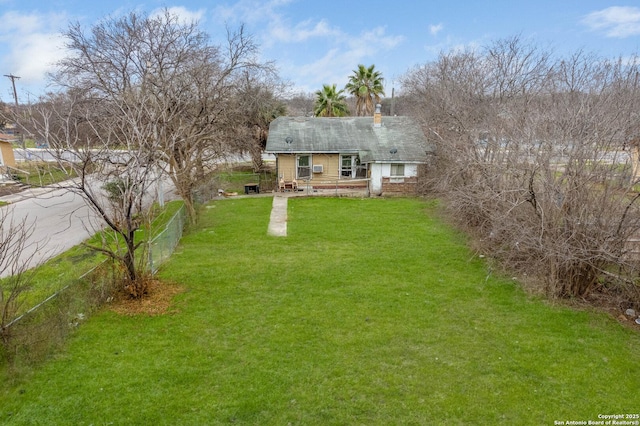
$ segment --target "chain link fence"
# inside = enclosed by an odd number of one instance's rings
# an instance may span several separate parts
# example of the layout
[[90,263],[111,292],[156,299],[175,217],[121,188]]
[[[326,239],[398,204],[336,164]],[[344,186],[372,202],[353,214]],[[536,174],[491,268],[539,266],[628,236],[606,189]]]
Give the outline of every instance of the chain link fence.
[[54,350],[62,345],[69,334],[94,311],[101,306],[114,294],[116,283],[120,282],[122,277],[121,269],[116,267],[111,261],[105,261],[74,280],[52,295],[2,327],[0,335],[3,343],[0,347],[0,359],[12,365],[19,363],[29,364],[43,359]]
[[168,222],[164,230],[149,242],[148,259],[148,267],[152,274],[155,274],[162,263],[168,259],[174,251],[182,236],[187,219],[186,214],[186,209],[183,204],[180,208]]
[[[63,343],[68,334],[98,308],[110,300],[117,290],[118,283],[123,282],[124,275],[122,267],[108,259],[68,283],[55,293],[6,324],[0,326],[0,338],[3,342],[0,346],[0,362],[7,361],[13,365],[16,360],[27,363],[43,359],[57,347]],[[182,236],[186,221],[186,210],[183,204],[167,223],[164,229],[148,243],[148,270],[154,275],[160,266],[171,256]]]

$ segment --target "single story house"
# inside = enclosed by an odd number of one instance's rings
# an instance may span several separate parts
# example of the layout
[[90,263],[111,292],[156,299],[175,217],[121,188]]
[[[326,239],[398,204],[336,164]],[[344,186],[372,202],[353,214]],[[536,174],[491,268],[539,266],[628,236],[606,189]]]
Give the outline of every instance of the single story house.
[[373,117],[278,117],[270,125],[265,152],[275,155],[278,180],[290,183],[287,187],[309,188],[361,188],[370,194],[379,195],[387,193],[415,193],[420,165],[428,164],[435,148],[429,144],[420,126],[410,118],[405,116],[381,117],[379,104]]

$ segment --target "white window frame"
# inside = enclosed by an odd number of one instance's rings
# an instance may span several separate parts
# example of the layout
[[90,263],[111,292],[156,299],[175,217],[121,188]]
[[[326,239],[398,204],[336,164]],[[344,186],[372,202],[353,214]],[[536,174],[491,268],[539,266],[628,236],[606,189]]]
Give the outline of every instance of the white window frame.
[[404,177],[405,175],[405,164],[403,163],[391,163],[390,168],[390,177]]
[[[353,179],[366,177],[366,165],[362,165],[359,158],[359,154],[343,154],[339,156],[339,175],[340,179],[349,178]],[[350,158],[350,168],[343,168],[343,158]],[[364,175],[358,176],[358,171],[360,170],[364,171]],[[343,175],[343,172],[345,172],[348,171],[350,175]]]
[[[355,166],[357,155],[340,155],[340,178],[355,178],[355,171],[356,167]],[[344,167],[343,162],[345,159],[349,159],[351,165],[347,168]],[[343,174],[348,171],[347,175]]]
[[[306,179],[312,179],[312,154],[300,154],[296,156],[296,178],[301,180]],[[300,159],[304,157],[308,157],[308,165],[304,166],[300,166]],[[301,169],[307,169],[308,171],[306,177],[300,173]]]

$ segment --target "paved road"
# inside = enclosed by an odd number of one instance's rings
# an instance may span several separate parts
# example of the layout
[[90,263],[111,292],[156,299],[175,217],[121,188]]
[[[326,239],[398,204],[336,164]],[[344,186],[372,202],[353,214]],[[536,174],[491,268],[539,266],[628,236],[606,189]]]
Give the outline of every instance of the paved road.
[[26,218],[28,224],[33,227],[33,231],[23,255],[26,259],[33,254],[29,267],[34,267],[82,242],[102,228],[101,221],[85,203],[81,196],[63,189],[50,190],[30,189],[22,193],[0,198],[0,200],[11,202],[9,206],[1,207],[11,211],[15,222]]
[[[11,211],[16,222],[26,218],[29,225],[33,227],[33,231],[24,254],[25,259],[33,255],[28,267],[34,267],[67,250],[81,243],[104,227],[103,222],[91,208],[87,205],[81,196],[65,189],[30,189],[20,193],[0,198],[1,201],[7,201],[11,205],[0,207]],[[164,200],[168,201],[176,198],[172,185],[164,183]]]
[[[35,161],[56,162],[55,158],[47,149],[41,148],[28,148],[24,149],[20,148],[14,148],[14,156],[18,163],[18,165],[23,161]],[[247,155],[235,155],[221,160],[221,162],[236,163],[251,162],[251,157]],[[263,153],[262,157],[264,161],[275,161],[275,155]],[[70,153],[66,153],[64,158],[68,161],[73,160],[75,156]]]

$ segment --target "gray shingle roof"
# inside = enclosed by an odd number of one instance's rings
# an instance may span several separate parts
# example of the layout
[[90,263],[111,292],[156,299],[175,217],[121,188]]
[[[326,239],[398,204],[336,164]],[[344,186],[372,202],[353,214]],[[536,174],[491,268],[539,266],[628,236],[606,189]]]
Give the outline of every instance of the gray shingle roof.
[[382,117],[382,126],[375,128],[373,124],[373,117],[348,117],[336,118],[314,117],[279,117],[271,123],[265,151],[271,153],[359,153],[362,162],[381,161],[426,162],[429,153],[433,153],[433,147],[429,145],[420,127],[408,117],[396,116],[394,117]]

